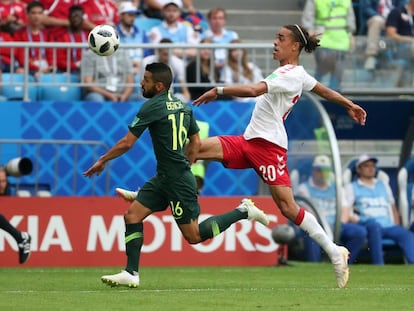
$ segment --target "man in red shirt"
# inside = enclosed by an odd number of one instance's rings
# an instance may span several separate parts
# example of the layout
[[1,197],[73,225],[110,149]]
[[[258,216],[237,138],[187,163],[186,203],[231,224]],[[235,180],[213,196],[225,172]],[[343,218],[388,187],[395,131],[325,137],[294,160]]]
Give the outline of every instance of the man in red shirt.
[[[11,48],[7,47],[0,47],[0,70],[3,72],[10,72],[11,62],[12,59],[11,54]],[[3,42],[10,42],[14,41],[11,35],[7,32],[0,32],[0,43]]]
[[[57,37],[50,36],[49,40],[53,42],[69,42],[68,46],[72,45],[69,43],[78,43],[87,42],[88,34],[83,28],[82,30],[84,11],[81,5],[74,5],[69,8],[68,19],[70,23],[69,27],[66,28],[64,32]],[[48,53],[48,63],[54,65],[54,61],[56,63],[55,67],[61,72],[67,72],[79,74],[82,51],[81,48],[61,48],[56,50],[56,58],[53,53]],[[68,61],[68,53],[69,55],[69,64]]]
[[[47,42],[48,37],[46,32],[44,31],[42,22],[44,15],[44,7],[39,1],[34,1],[27,5],[26,10],[28,18],[28,22],[27,26],[16,31],[14,35],[14,40],[22,42]],[[49,64],[47,60],[47,54],[48,52],[46,48],[29,48],[28,58],[29,61],[28,65],[30,74],[36,75],[37,73],[53,71],[53,69]],[[25,48],[15,48],[15,55],[20,67],[15,71],[18,73],[24,73],[25,59]]]
[[26,25],[27,23],[27,19],[25,9],[25,5],[17,1],[7,0],[0,0],[0,31],[7,32],[12,35],[18,29]]

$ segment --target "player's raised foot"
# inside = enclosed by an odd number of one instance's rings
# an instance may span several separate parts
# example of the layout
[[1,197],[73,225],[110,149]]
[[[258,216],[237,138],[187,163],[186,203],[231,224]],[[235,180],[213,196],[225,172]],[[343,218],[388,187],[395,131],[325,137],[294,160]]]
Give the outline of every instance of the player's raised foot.
[[120,188],[116,188],[115,190],[119,197],[123,198],[124,200],[129,202],[133,202],[137,196],[138,192],[139,191],[132,191]]
[[124,270],[120,272],[120,273],[112,275],[106,275],[101,277],[102,282],[112,287],[123,286],[125,286],[131,288],[137,288],[139,285],[140,280],[139,279],[139,275],[133,275],[128,272]]
[[261,223],[266,226],[269,224],[269,219],[268,217],[261,209],[257,208],[252,200],[247,198],[244,198],[241,202],[241,204],[237,207],[238,209],[243,211],[247,211],[248,215],[248,220],[255,220]]
[[337,282],[338,287],[341,288],[345,288],[347,285],[349,277],[349,269],[348,265],[349,253],[348,249],[342,246],[337,246],[338,248],[338,253],[337,255],[332,257],[332,261]]
[[22,242],[18,244],[19,254],[19,263],[22,264],[26,262],[29,258],[31,253],[30,247],[31,237],[27,232],[23,232],[21,233],[23,240]]

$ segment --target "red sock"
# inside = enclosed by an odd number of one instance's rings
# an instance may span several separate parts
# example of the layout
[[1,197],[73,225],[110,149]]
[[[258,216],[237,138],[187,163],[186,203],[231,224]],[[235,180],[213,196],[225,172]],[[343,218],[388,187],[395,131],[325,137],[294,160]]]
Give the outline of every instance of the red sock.
[[304,208],[300,208],[299,211],[298,216],[297,214],[295,221],[293,222],[297,225],[300,225],[302,222],[304,218],[305,212]]

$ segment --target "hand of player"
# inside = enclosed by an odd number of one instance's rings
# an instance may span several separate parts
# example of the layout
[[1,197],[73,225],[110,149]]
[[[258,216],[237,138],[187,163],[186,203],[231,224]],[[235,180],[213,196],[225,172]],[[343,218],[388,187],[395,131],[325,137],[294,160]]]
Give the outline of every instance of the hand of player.
[[356,104],[353,105],[353,106],[348,109],[348,113],[351,118],[356,122],[361,125],[365,125],[367,113],[366,112],[363,108]]
[[197,106],[199,106],[204,103],[205,104],[206,104],[217,98],[217,92],[216,88],[213,88],[211,89],[193,101],[192,105]]
[[87,177],[92,177],[95,173],[98,177],[104,169],[105,167],[105,162],[98,160],[93,166],[83,173],[84,176]]

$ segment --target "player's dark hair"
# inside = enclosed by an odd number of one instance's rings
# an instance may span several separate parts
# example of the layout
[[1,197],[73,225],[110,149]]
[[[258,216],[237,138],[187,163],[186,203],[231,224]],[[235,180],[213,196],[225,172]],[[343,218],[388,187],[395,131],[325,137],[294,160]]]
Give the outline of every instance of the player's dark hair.
[[29,13],[33,8],[38,7],[40,7],[44,12],[44,5],[38,1],[33,1],[29,3],[26,7],[26,12]]
[[159,82],[163,83],[163,84],[167,90],[169,89],[172,83],[172,74],[171,70],[169,66],[163,63],[159,62],[157,62],[146,65],[145,70],[152,73],[152,78],[155,82]]
[[83,7],[79,5],[72,5],[69,9],[69,17],[72,13],[73,15],[73,12],[80,11],[83,13],[84,11]]
[[300,25],[296,24],[291,24],[283,26],[283,27],[291,31],[293,35],[293,37],[295,41],[300,43],[301,50],[303,47],[307,53],[312,53],[319,46],[319,41],[320,41],[315,35],[311,36],[307,30],[307,29]]

